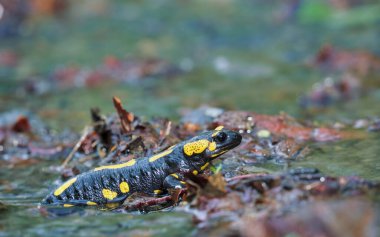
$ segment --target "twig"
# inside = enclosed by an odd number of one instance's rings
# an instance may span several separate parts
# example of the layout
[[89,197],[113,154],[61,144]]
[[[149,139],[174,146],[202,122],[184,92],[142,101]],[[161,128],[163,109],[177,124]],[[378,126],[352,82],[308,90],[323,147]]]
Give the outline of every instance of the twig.
[[253,178],[260,177],[267,174],[268,173],[256,173],[252,174],[247,174],[243,175],[235,176],[231,178],[226,178],[226,181],[229,182],[231,181],[244,179]]
[[63,163],[62,162],[61,168],[65,168],[66,166],[70,161],[74,155],[80,147],[83,141],[87,136],[89,133],[91,127],[87,126],[83,129],[82,135],[78,141],[75,145],[70,153],[66,158]]
[[168,121],[167,124],[166,128],[163,135],[164,135],[164,137],[168,136],[170,133],[172,126],[172,121]]

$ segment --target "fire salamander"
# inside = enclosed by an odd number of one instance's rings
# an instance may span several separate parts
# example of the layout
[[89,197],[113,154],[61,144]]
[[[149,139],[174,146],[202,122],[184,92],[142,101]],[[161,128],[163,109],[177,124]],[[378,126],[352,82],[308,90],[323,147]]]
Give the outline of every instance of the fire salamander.
[[70,179],[50,193],[42,202],[43,205],[54,205],[66,207],[79,206],[98,206],[121,205],[126,198],[133,193],[137,192],[152,195],[164,194],[169,189],[178,189],[184,187],[184,175],[191,173],[196,175],[207,168],[211,160],[227,152],[240,144],[242,138],[240,134],[233,131],[227,130],[220,126],[214,130],[205,132],[193,138],[175,145],[160,153],[152,156],[138,159],[133,159],[125,163],[99,167]]

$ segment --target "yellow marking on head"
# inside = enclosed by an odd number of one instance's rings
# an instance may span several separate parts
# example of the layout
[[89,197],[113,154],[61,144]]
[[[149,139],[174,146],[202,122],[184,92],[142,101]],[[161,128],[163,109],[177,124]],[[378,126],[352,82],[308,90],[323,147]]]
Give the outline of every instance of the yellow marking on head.
[[174,150],[170,149],[167,149],[169,150],[166,150],[153,156],[149,158],[149,162],[153,162],[160,158],[161,158],[169,154]]
[[216,148],[216,143],[215,142],[211,142],[208,147],[208,148],[210,151],[214,151]]
[[109,200],[112,200],[117,197],[117,193],[111,190],[107,189],[102,189],[102,191],[103,197]]
[[179,182],[182,184],[186,184],[186,182],[182,181]]
[[75,205],[69,204],[63,204],[63,207],[73,207]]
[[211,155],[211,157],[216,157],[221,155],[227,152],[229,150],[224,150],[226,151],[223,151],[219,153]]
[[89,206],[96,206],[97,204],[97,203],[90,201],[89,200],[86,204]]
[[208,162],[204,164],[201,168],[202,171],[206,169],[208,167],[209,163],[210,162]]
[[58,196],[62,193],[74,183],[77,179],[75,176],[74,178],[72,178],[67,181],[54,191],[54,195],[57,196]]
[[125,182],[121,182],[119,186],[122,193],[128,193],[130,189],[129,190],[129,186],[128,183],[124,181]]
[[213,130],[217,131],[220,131],[225,127],[223,126],[219,126]]
[[217,131],[213,133],[212,136],[213,137],[214,137],[221,131]]
[[176,174],[174,173],[170,175],[174,177],[177,179],[180,177]]
[[160,190],[154,190],[154,192],[153,190],[154,194],[160,194],[164,191]]
[[198,171],[197,170],[193,170],[192,174],[193,173],[195,175],[199,174],[198,173]]
[[203,152],[208,146],[210,142],[208,140],[204,139],[203,139],[201,140],[200,140],[192,142],[185,144],[183,148],[184,152],[187,156],[190,156],[194,154],[199,154]]
[[133,166],[136,162],[136,160],[134,159],[131,160],[125,163],[112,165],[103,166],[95,168],[94,171],[97,171],[105,169],[117,169],[126,167],[131,166]]

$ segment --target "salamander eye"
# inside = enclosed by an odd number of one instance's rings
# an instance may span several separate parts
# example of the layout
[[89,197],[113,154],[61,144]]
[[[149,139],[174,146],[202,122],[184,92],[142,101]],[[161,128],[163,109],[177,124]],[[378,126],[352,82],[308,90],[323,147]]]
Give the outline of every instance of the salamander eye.
[[215,139],[218,143],[222,143],[226,140],[227,136],[227,134],[223,132],[219,132],[215,138]]

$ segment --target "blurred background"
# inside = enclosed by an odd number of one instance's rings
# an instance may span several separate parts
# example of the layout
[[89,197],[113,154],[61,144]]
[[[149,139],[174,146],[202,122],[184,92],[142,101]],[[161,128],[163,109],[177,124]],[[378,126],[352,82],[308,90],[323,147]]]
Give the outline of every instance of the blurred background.
[[[301,98],[312,90],[313,85],[328,78],[338,80],[347,70],[340,61],[331,63],[326,67],[318,54],[324,49],[350,51],[364,50],[371,55],[380,53],[379,39],[380,3],[374,0],[341,0],[233,1],[229,0],[187,1],[128,1],[84,0],[80,1],[60,0],[0,0],[0,110],[23,109],[36,113],[59,131],[64,127],[80,129],[89,122],[89,107],[100,107],[106,114],[114,110],[111,101],[112,96],[117,95],[125,102],[128,109],[144,116],[162,116],[178,119],[183,108],[194,108],[204,104],[226,108],[250,110],[261,113],[276,113],[283,111],[296,116],[304,115],[304,108],[299,105],[311,104]],[[380,108],[375,108],[372,103],[378,102],[380,94],[378,90],[375,97],[352,101],[324,113],[324,118],[335,119],[348,114],[358,117],[378,114]],[[356,58],[355,54],[349,56]]]

